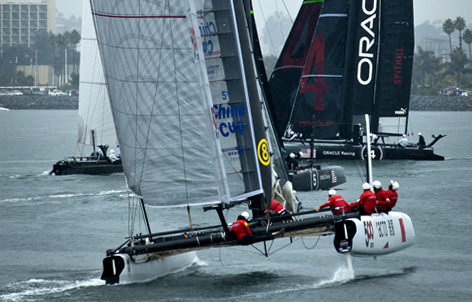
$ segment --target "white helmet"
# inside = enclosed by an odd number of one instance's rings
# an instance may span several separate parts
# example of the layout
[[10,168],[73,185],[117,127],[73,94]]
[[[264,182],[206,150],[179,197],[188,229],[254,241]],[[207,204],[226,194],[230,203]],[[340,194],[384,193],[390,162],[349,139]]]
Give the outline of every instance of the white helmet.
[[367,183],[363,183],[362,185],[362,189],[365,190],[369,190],[370,188],[370,184],[366,182]]
[[292,158],[292,159],[296,157],[295,152],[294,154],[293,152],[289,154],[290,158]]
[[401,137],[406,138],[406,134],[402,134],[404,135]]
[[392,183],[392,189],[394,190],[398,190],[399,188],[399,183],[395,181],[395,182]]
[[421,136],[422,135],[421,131],[419,134],[418,132],[418,136]]
[[113,154],[114,152],[114,150],[110,150],[110,154]]
[[379,189],[382,188],[381,182],[377,180],[373,182],[373,186],[375,189]]
[[246,211],[243,212],[239,215],[242,216],[247,220],[249,219],[249,213]]
[[330,196],[332,196],[336,195],[336,190],[332,189],[331,188],[328,192],[329,197]]

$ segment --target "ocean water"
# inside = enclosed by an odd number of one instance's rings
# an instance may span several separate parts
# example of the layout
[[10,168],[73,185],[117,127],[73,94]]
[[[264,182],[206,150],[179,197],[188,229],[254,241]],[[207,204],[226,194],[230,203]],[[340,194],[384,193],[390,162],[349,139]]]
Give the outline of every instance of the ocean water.
[[[417,242],[413,247],[397,253],[376,258],[353,258],[353,272],[348,267],[346,257],[335,252],[332,243],[332,236],[297,239],[291,244],[285,239],[278,241],[272,248],[272,255],[266,258],[251,247],[215,249],[198,252],[199,262],[187,269],[146,283],[108,286],[100,280],[101,262],[107,249],[116,247],[123,242],[128,230],[127,217],[128,199],[123,175],[97,176],[75,175],[50,177],[49,172],[56,161],[79,152],[75,143],[77,135],[77,111],[33,110],[0,112],[0,301],[303,301],[470,301],[472,296],[472,255],[470,207],[472,200],[469,193],[472,182],[472,112],[412,112],[412,131],[423,133],[428,143],[432,134],[447,134],[436,146],[436,153],[447,157],[443,162],[402,161],[375,161],[374,177],[386,184],[391,178],[400,182],[398,209],[410,215],[416,230]],[[364,163],[342,161],[348,182],[335,189],[350,203],[360,196],[364,174]],[[327,200],[327,192],[299,192],[298,196],[306,208],[318,206]],[[163,214],[156,213],[162,220],[173,216],[172,209]],[[239,214],[236,210],[227,214],[233,219]],[[194,215],[217,215],[213,213],[198,213]]]

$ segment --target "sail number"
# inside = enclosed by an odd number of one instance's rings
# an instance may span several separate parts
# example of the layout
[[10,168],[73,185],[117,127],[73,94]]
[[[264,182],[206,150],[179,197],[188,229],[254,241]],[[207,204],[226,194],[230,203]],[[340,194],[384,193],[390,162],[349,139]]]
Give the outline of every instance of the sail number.
[[258,146],[257,148],[259,161],[264,165],[266,166],[270,164],[270,157],[268,143],[266,139],[262,139],[258,144]]

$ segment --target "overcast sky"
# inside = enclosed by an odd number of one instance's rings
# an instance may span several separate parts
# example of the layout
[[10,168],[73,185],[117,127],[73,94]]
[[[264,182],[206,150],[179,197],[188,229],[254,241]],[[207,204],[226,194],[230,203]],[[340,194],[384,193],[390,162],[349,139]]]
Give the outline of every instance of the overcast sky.
[[[458,16],[462,16],[468,24],[472,23],[472,0],[414,0],[415,14],[415,24],[419,25],[428,19],[432,22],[439,20],[443,21],[448,18],[453,20]],[[277,6],[279,10],[285,11],[284,2],[288,7],[292,17],[295,17],[302,0],[254,0],[254,9],[256,10],[260,7],[258,3],[260,2],[263,7],[271,5],[273,9]],[[57,11],[63,13],[67,19],[73,14],[77,17],[81,17],[82,11],[82,0],[56,0]],[[266,14],[270,15],[271,11]]]

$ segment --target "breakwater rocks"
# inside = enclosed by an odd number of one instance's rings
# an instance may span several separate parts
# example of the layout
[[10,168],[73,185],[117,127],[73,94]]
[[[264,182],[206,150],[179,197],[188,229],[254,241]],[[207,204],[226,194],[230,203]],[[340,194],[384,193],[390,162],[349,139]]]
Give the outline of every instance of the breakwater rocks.
[[472,97],[453,96],[453,97],[439,95],[437,96],[416,96],[412,95],[410,99],[410,110],[413,111],[472,111]]
[[[22,96],[0,96],[0,107],[19,110],[30,109],[66,109],[71,110],[78,109],[78,96],[53,96],[31,95],[24,95]],[[419,96],[411,95],[410,110],[415,111],[472,111],[472,97],[466,97],[456,96],[452,97],[437,95],[439,96]]]
[[1,95],[0,98],[0,107],[6,108],[14,110],[37,109],[58,109],[63,110],[67,109],[69,110],[78,109],[78,96],[58,96],[36,95],[10,96]]

